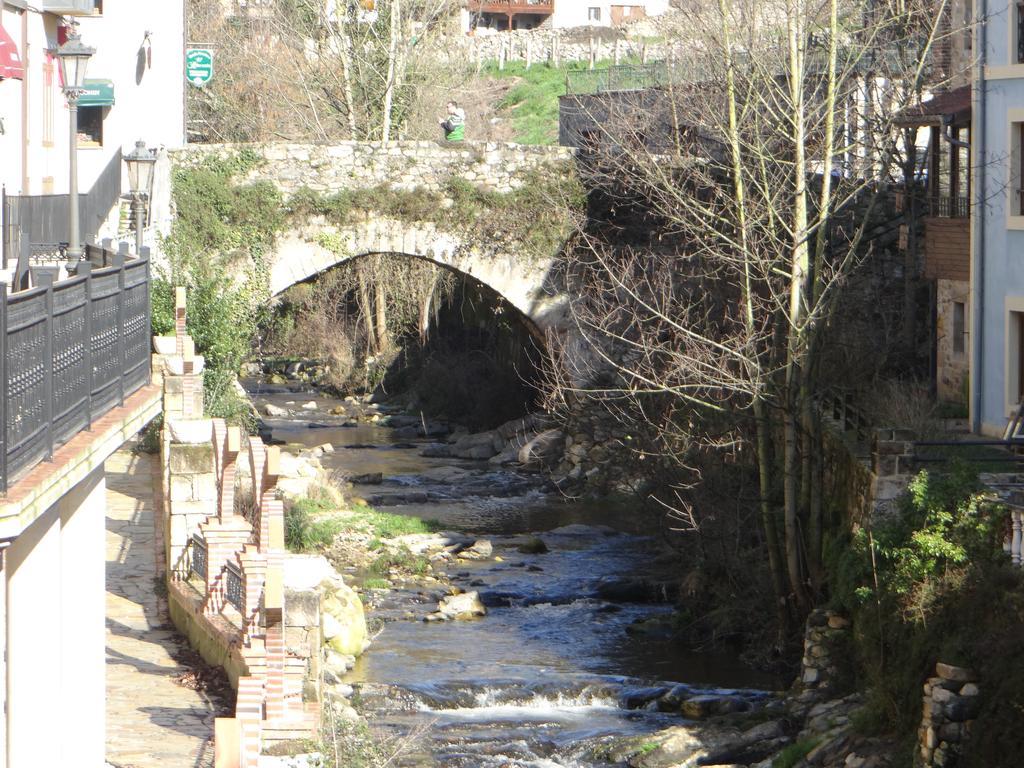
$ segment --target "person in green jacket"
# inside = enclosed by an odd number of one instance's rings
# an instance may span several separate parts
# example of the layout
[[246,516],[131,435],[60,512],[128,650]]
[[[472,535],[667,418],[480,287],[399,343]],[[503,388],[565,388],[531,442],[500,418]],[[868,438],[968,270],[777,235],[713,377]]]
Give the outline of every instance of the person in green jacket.
[[463,141],[465,128],[465,113],[463,109],[459,107],[455,101],[450,101],[446,103],[447,118],[439,121],[441,126],[444,131],[444,136],[447,141]]

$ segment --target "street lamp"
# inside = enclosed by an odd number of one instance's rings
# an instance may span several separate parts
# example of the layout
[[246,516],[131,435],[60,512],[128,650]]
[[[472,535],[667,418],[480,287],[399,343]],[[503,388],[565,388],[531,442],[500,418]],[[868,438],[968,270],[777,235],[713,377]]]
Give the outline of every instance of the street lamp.
[[63,82],[63,90],[69,107],[70,141],[69,220],[68,247],[67,254],[69,261],[79,261],[82,255],[79,221],[79,209],[77,163],[78,100],[83,93],[86,70],[89,58],[95,53],[95,49],[83,45],[77,32],[73,31],[68,34],[67,41],[56,50]]
[[130,192],[135,223],[136,254],[140,256],[143,245],[143,233],[146,208],[151,196],[153,180],[153,173],[156,160],[156,152],[146,148],[145,142],[138,140],[135,145],[135,149],[124,157],[127,167]]

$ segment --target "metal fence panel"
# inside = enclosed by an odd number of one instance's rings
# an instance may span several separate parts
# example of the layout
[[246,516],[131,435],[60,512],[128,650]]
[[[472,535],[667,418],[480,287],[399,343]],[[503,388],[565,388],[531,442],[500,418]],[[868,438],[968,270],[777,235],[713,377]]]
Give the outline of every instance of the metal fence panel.
[[64,443],[88,425],[89,373],[86,367],[86,317],[88,310],[86,277],[80,277],[65,282],[53,290],[53,436],[56,443]]
[[47,407],[47,337],[50,331],[49,318],[46,311],[47,288],[37,288],[7,297],[6,306],[8,340],[4,374],[7,380],[6,444],[8,477],[19,476],[46,456]]
[[5,286],[0,285],[0,390],[0,490],[4,491],[40,461],[52,457],[53,451],[150,381],[150,270],[146,252],[141,258],[125,261],[122,255],[112,254],[113,266],[93,270],[90,263],[83,264],[78,275],[57,284],[40,276],[43,286],[8,294]]

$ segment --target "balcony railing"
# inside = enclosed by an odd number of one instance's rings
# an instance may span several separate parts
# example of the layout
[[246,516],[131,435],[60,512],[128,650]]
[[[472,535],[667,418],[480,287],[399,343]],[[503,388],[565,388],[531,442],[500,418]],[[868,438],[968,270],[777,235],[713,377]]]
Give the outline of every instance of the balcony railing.
[[0,491],[4,491],[41,461],[51,459],[54,451],[150,381],[150,268],[148,254],[127,260],[125,254],[90,248],[99,263],[81,262],[74,276],[56,283],[46,269],[37,272],[37,287],[8,294],[7,285],[0,285]]
[[516,14],[520,13],[535,14],[552,14],[554,10],[553,0],[470,0],[468,7],[471,12],[478,13],[509,13]]
[[244,610],[243,589],[243,582],[241,570],[236,562],[229,560],[226,566],[226,576],[225,595],[227,602],[234,606],[240,612]]
[[[33,249],[40,244],[56,244],[67,241],[69,195],[42,195],[20,196],[3,193],[0,214],[3,226],[0,247],[4,269],[11,266],[10,261],[19,257],[23,240]],[[89,191],[79,195],[79,205],[82,241],[89,241],[97,236],[103,223],[119,200],[121,193],[122,154],[118,148]]]
[[197,534],[193,534],[191,541],[191,571],[197,575],[204,583],[207,577],[208,563],[208,555],[207,546],[204,538]]
[[958,196],[940,195],[929,198],[929,215],[941,218],[968,218],[970,215],[970,199],[965,196]]

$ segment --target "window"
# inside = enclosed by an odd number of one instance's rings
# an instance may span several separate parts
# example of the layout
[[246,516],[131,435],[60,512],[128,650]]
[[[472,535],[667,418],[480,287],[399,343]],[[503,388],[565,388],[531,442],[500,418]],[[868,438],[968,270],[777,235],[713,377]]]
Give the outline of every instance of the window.
[[1014,61],[1019,64],[1024,62],[1024,2],[1017,2],[1015,5],[1015,18],[1016,44],[1014,53],[1015,57]]
[[[1006,380],[1005,384],[1008,407],[1015,407],[1024,400],[1024,311],[1012,311],[1008,312],[1006,348]],[[1007,297],[1007,306],[1024,308],[1020,299]]]
[[1014,216],[1024,216],[1024,171],[1024,131],[1024,122],[1012,122],[1010,135],[1011,143],[1009,176],[1010,186],[1009,215]]
[[964,302],[953,301],[953,307],[952,330],[952,345],[953,357],[964,357],[966,347],[965,340],[966,328],[965,324],[966,318],[965,312],[966,306]]
[[43,67],[43,83],[44,87],[42,101],[42,143],[44,147],[52,147],[54,143],[54,121],[55,87],[54,81],[55,77],[53,57],[49,53]]
[[[588,7],[588,21],[595,22],[601,22],[601,7]],[[1024,6],[1024,3],[1021,4]]]
[[103,120],[106,107],[96,106],[78,108],[78,141],[80,146],[103,146]]

